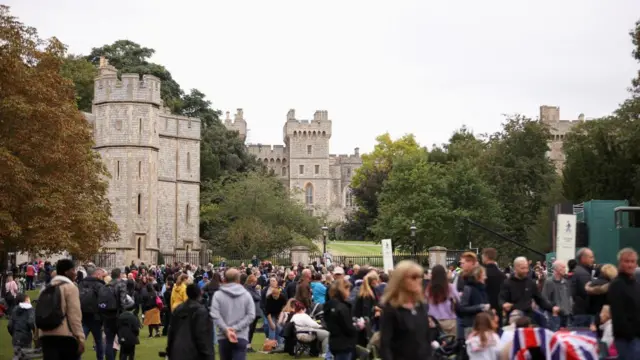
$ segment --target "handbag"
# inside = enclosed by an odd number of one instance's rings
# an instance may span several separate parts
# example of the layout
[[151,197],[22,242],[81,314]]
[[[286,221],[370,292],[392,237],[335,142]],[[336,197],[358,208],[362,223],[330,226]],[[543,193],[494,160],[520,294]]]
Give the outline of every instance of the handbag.
[[160,311],[162,311],[164,307],[164,304],[162,300],[159,296],[156,296],[155,300],[156,306]]

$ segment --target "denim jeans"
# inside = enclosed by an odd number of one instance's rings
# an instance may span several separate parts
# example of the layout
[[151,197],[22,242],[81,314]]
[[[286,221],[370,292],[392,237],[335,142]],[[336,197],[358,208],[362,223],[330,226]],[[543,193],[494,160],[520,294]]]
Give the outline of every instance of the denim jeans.
[[284,344],[284,340],[280,335],[281,331],[282,333],[282,328],[276,324],[276,329],[273,329],[269,328],[269,334],[268,338],[272,340],[277,340],[279,345],[280,345]]
[[618,339],[614,340],[615,346],[618,353],[618,359],[631,359],[635,358],[640,351],[640,338],[635,338],[630,341],[622,339]]
[[584,315],[573,315],[572,319],[571,320],[571,326],[573,327],[586,328],[590,327],[595,318],[591,315],[586,315],[582,314]]
[[547,328],[547,319],[545,315],[545,314],[540,311],[536,310],[534,310],[532,314],[533,319],[532,319],[538,326],[543,328]]
[[96,360],[104,360],[104,346],[102,332],[102,321],[98,319],[95,319],[94,315],[87,314],[83,314],[82,324],[85,338],[88,338],[88,334],[91,333],[94,339],[95,348],[96,352]]
[[244,339],[239,338],[237,343],[232,343],[227,339],[223,339],[219,340],[219,354],[221,360],[246,360],[247,354],[247,349],[248,341]]
[[118,329],[112,328],[108,327],[110,326],[105,326],[104,329],[105,339],[106,337],[105,344],[105,359],[108,360],[115,360],[115,351],[113,347],[117,330]]
[[561,328],[564,328],[569,326],[569,317],[565,315],[554,316],[550,315],[549,314],[548,322],[547,322],[549,330],[556,331],[557,331]]
[[336,360],[352,360],[352,357],[353,353],[351,352],[347,352],[343,353],[338,353],[334,355],[333,354],[333,359]]
[[270,330],[269,332],[269,323],[267,317],[267,315],[263,315],[263,331],[266,339],[267,338],[269,337]]

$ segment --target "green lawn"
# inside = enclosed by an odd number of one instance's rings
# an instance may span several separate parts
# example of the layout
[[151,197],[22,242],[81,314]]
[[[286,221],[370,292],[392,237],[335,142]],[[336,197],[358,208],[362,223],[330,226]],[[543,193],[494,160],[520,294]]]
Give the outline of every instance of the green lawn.
[[381,250],[381,245],[373,242],[359,241],[331,241],[327,243],[328,251],[333,255],[357,256],[362,255],[382,255]]
[[[136,359],[143,360],[160,359],[157,352],[162,351],[166,348],[166,337],[156,338],[148,338],[148,328],[141,329],[140,343],[136,349]],[[7,330],[7,320],[3,318],[0,322],[0,360],[11,360],[13,356],[10,336]],[[253,353],[248,355],[249,360],[277,360],[294,359],[286,354],[271,354]],[[93,346],[93,338],[90,334],[85,344],[85,352],[81,359],[92,360],[96,359],[95,353],[92,348]],[[265,338],[259,327],[253,339],[253,347],[257,350],[261,349]],[[37,292],[33,291],[29,294],[37,298]]]

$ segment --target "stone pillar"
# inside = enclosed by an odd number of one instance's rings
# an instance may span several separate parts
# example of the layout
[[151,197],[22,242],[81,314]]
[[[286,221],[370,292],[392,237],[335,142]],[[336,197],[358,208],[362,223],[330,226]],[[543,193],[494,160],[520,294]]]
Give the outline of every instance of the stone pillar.
[[447,248],[438,246],[428,248],[429,254],[428,252],[429,258],[429,265],[431,269],[436,265],[441,265],[447,268]]
[[295,246],[290,249],[291,262],[296,265],[301,262],[305,266],[309,264],[309,248],[305,246]]

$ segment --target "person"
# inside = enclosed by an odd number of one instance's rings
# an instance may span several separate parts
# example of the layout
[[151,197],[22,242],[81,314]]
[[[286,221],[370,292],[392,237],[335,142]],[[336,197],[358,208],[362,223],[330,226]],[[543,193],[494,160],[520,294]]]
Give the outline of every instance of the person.
[[493,316],[487,311],[476,314],[473,329],[466,341],[466,350],[469,360],[494,360],[498,358],[499,354],[500,337],[495,333],[493,326]]
[[310,269],[304,269],[301,274],[301,278],[296,287],[295,295],[295,299],[303,303],[308,310],[311,306],[312,302],[312,297],[310,285],[311,279],[312,274]]
[[297,339],[309,342],[309,336],[313,336],[308,332],[314,333],[316,338],[321,344],[322,353],[321,357],[325,358],[325,355],[328,350],[329,336],[329,332],[323,329],[321,325],[311,318],[309,314],[307,314],[305,305],[297,300],[293,302],[294,310],[294,314],[291,319],[291,321],[295,326]]
[[266,316],[269,328],[269,334],[268,338],[272,340],[277,340],[280,345],[282,342],[279,333],[280,328],[277,325],[280,313],[286,304],[286,299],[281,293],[280,288],[275,288],[271,290],[271,294],[266,300],[266,304],[265,308],[266,312]]
[[140,323],[137,317],[133,312],[132,308],[122,312],[118,317],[117,322],[117,331],[118,341],[120,348],[120,353],[119,360],[135,360],[135,346],[140,343],[139,341]]
[[35,288],[34,283],[34,279],[36,274],[36,270],[33,264],[32,263],[28,263],[26,270],[26,286],[27,290],[34,290]]
[[572,309],[571,308],[571,290],[569,282],[565,277],[566,271],[566,266],[562,261],[556,260],[553,264],[553,275],[546,279],[542,291],[542,296],[548,300],[553,306],[558,306],[560,310],[558,315],[554,316],[550,313],[550,329],[556,331],[569,325],[569,320]]
[[162,336],[167,336],[171,321],[171,298],[172,290],[174,285],[172,276],[168,276],[166,279],[166,283],[163,287],[164,291],[162,294],[163,306],[164,304],[163,311],[163,324]]
[[431,271],[431,279],[426,291],[426,297],[429,308],[429,315],[434,317],[439,323],[444,333],[454,336],[456,335],[456,308],[460,301],[458,293],[453,284],[449,283],[447,271],[442,265],[435,265]]
[[185,290],[188,299],[173,311],[172,318],[172,323],[168,334],[167,347],[166,351],[169,359],[191,359],[208,360],[215,359],[214,346],[211,340],[213,336],[212,324],[208,316],[206,308],[200,303],[201,291],[197,284],[189,284]]
[[251,346],[258,321],[263,317],[262,309],[260,305],[261,297],[260,291],[256,289],[257,285],[257,277],[254,275],[249,275],[246,281],[245,287],[253,299],[255,307],[256,316],[252,324],[250,325],[249,332],[248,346],[247,351],[251,353],[256,351]]
[[352,320],[352,305],[347,300],[349,296],[351,284],[342,278],[332,282],[329,292],[330,299],[324,304],[324,320],[326,325],[326,329],[329,333],[329,350],[332,355],[334,360],[351,360],[355,352],[359,330],[354,324]]
[[102,340],[103,336],[102,327],[102,319],[100,315],[100,311],[98,305],[98,295],[100,290],[105,284],[104,279],[106,272],[102,269],[98,269],[87,266],[88,276],[78,283],[79,294],[82,313],[82,324],[84,333],[86,338],[91,333],[94,340],[96,355],[97,360],[102,360],[104,357],[104,345]]
[[173,312],[177,307],[188,299],[186,293],[186,289],[187,283],[189,279],[189,275],[185,274],[181,274],[176,281],[175,285],[173,287],[171,297],[171,311]]
[[10,317],[7,329],[12,338],[12,344],[14,351],[14,359],[19,359],[23,349],[32,349],[33,333],[35,329],[35,313],[28,295],[20,293],[15,298],[17,304],[14,308]]
[[502,323],[502,311],[499,306],[499,297],[502,285],[506,279],[506,275],[498,268],[497,262],[497,252],[495,248],[485,248],[482,253],[482,261],[486,271],[486,290],[491,308],[496,311],[500,320],[499,323]]
[[313,280],[310,285],[312,293],[312,300],[314,304],[324,304],[326,299],[326,294],[327,290],[326,286],[322,282],[322,276],[319,272],[313,275]]
[[[370,271],[363,279],[359,292],[356,297],[353,309],[353,317],[367,319],[371,322],[373,328],[377,328],[380,314],[379,300],[376,296],[374,290],[379,281],[379,277],[375,271]],[[358,345],[366,347],[369,341],[367,331],[362,331],[358,333]]]
[[12,309],[16,302],[15,300],[18,293],[18,286],[14,279],[12,275],[7,275],[5,283],[5,289],[4,298],[7,304],[8,308],[8,313],[11,314]]
[[532,299],[541,309],[551,312],[556,317],[559,313],[560,307],[551,305],[546,298],[541,295],[533,279],[529,275],[529,267],[526,257],[519,257],[514,260],[514,276],[509,277],[505,282],[500,293],[500,301],[501,307],[507,315],[515,309],[522,311],[524,315],[533,319],[535,315],[532,306]]
[[636,251],[630,248],[623,248],[618,254],[618,276],[609,284],[608,294],[613,330],[614,343],[620,359],[633,359],[640,351],[640,284],[636,279],[635,272],[637,267],[638,257]]
[[398,263],[391,276],[381,302],[383,306],[380,321],[380,355],[383,360],[402,360],[431,359],[432,351],[431,343],[433,338],[429,325],[428,306],[425,302],[422,281],[424,271],[422,267],[413,261],[405,260]]
[[141,292],[141,305],[143,314],[144,326],[148,326],[149,332],[149,338],[153,337],[154,330],[156,337],[160,337],[161,313],[157,300],[158,295],[153,286],[149,281],[144,287]]
[[226,271],[225,276],[226,283],[220,287],[213,297],[210,309],[210,315],[216,327],[221,330],[218,336],[218,340],[220,356],[221,360],[245,360],[247,351],[249,327],[253,322],[256,316],[253,299],[243,286],[239,284],[240,278],[240,274],[238,270],[233,268]]
[[464,330],[464,338],[466,338],[473,329],[474,318],[481,312],[490,311],[490,306],[488,296],[485,285],[486,277],[486,272],[483,266],[477,265],[467,277],[460,302],[459,311],[461,318],[461,326]]
[[599,317],[600,328],[601,328],[603,334],[601,340],[605,345],[608,351],[608,355],[610,356],[614,355],[612,353],[615,349],[613,333],[613,328],[611,318],[611,314],[609,305],[604,305],[601,310]]
[[[615,266],[611,264],[603,264],[599,270],[598,277],[589,282],[585,285],[585,289],[589,297],[588,312],[590,314],[594,314],[599,315],[604,305],[608,304],[607,295],[609,285],[612,280],[617,277],[618,272]],[[591,326],[592,330],[596,330],[600,324],[599,320],[600,316],[596,316]]]
[[105,281],[105,286],[101,288],[98,297],[98,301],[101,313],[105,338],[105,360],[115,360],[116,353],[113,346],[117,332],[117,320],[120,313],[128,309],[133,308],[135,304],[133,300],[127,293],[127,287],[126,280],[122,279],[122,274],[120,268],[114,268],[111,272],[111,281]]
[[572,314],[572,326],[577,327],[590,327],[593,323],[595,314],[590,313],[589,304],[589,296],[586,290],[586,284],[590,282],[592,278],[592,270],[595,259],[593,252],[588,248],[581,248],[576,255],[577,265],[574,271],[571,283],[571,292],[573,301]]
[[[77,359],[84,351],[84,344],[85,338],[82,326],[82,314],[78,289],[75,285],[76,271],[73,261],[69,259],[60,259],[56,265],[57,275],[52,279],[50,284],[40,295],[38,305],[36,309],[36,323],[40,331],[40,339],[42,346],[43,358],[47,360],[68,359]],[[59,306],[62,316],[57,327],[53,327],[58,321],[53,322],[44,320],[51,320],[57,311],[56,306]],[[54,299],[57,295],[60,299]]]

